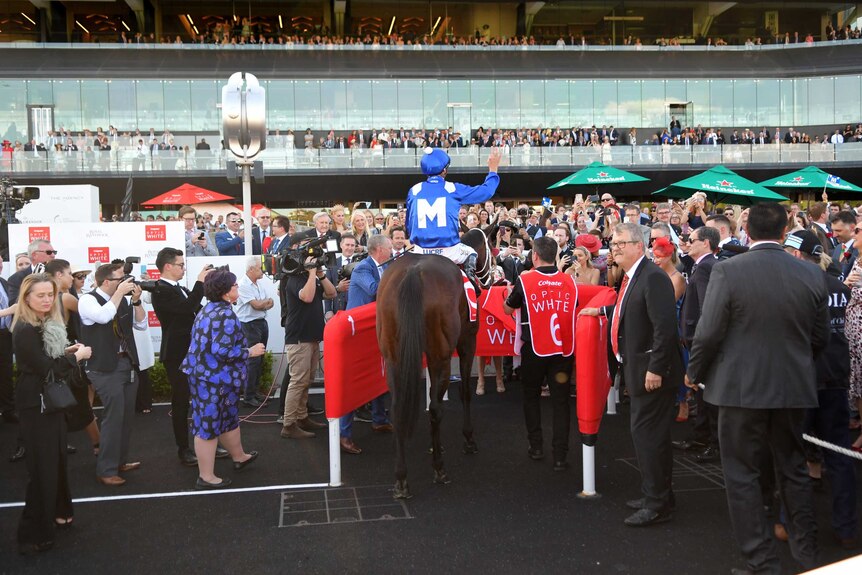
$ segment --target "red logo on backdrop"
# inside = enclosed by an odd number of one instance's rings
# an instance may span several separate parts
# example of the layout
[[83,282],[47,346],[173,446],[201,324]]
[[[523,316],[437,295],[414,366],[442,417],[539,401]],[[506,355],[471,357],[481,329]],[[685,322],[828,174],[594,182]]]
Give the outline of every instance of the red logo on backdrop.
[[88,247],[88,263],[108,263],[111,261],[109,251],[109,247]]
[[166,241],[166,225],[145,225],[145,241]]
[[148,327],[160,327],[160,322],[154,311],[147,311]]
[[151,268],[153,269],[148,268],[146,271],[147,274],[151,280],[159,280],[161,276],[159,271],[158,268]]
[[50,226],[41,226],[37,227],[28,227],[28,242],[31,242],[36,239],[44,239],[50,242],[51,238],[50,233]]

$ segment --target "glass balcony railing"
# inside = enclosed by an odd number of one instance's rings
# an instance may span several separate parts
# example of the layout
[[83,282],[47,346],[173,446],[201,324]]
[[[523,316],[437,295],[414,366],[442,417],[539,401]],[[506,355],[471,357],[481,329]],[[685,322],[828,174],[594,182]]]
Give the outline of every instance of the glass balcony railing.
[[[731,166],[801,164],[862,164],[862,142],[836,144],[805,144],[663,146],[563,147],[515,147],[505,149],[503,166],[524,170],[555,168],[579,168],[597,160],[613,166],[649,168],[695,166],[723,164]],[[0,173],[47,174],[85,173],[98,177],[131,172],[156,173],[216,172],[224,170],[226,161],[233,159],[229,153],[210,151],[172,152],[162,151],[154,155],[138,153],[134,150],[121,149],[95,152],[4,152],[0,158]],[[419,171],[422,150],[413,148],[369,149],[306,149],[268,148],[257,157],[269,172],[368,170]],[[452,168],[483,170],[486,165],[491,148],[466,147],[448,149]]]

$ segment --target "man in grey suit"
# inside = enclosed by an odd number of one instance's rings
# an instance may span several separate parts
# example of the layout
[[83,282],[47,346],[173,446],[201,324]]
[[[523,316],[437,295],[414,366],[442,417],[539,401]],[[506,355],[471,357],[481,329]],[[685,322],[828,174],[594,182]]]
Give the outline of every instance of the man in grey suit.
[[751,207],[748,222],[751,250],[714,266],[693,343],[686,381],[689,386],[705,383],[705,400],[719,407],[719,442],[731,520],[739,547],[751,572],[781,573],[781,566],[766,516],[759,480],[763,472],[762,463],[771,453],[783,502],[787,508],[791,553],[807,571],[816,566],[818,558],[817,533],[813,511],[812,490],[803,449],[802,428],[806,409],[818,406],[814,354],[830,340],[830,321],[826,283],[819,267],[786,254],[781,244],[786,233],[787,215],[779,204],[762,204]]

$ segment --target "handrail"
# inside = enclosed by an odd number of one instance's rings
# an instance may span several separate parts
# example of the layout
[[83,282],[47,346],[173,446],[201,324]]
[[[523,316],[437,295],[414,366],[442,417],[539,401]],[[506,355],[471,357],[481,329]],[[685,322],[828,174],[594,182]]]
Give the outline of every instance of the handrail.
[[[548,168],[579,168],[597,160],[609,165],[634,168],[677,167],[724,164],[730,166],[800,164],[862,164],[862,141],[839,144],[787,144],[781,143],[759,144],[674,146],[664,145],[623,145],[604,147],[507,147],[504,154],[504,166],[526,170]],[[0,156],[0,173],[41,174],[85,173],[94,175],[136,172],[173,173],[198,172],[216,172],[225,170],[228,155],[215,151],[160,151],[157,155],[141,154],[131,148],[93,152],[3,152]],[[419,169],[423,150],[414,148],[338,149],[300,149],[271,146],[258,156],[268,171],[371,170],[415,171]],[[483,170],[491,148],[479,147],[464,147],[447,149],[455,168]]]

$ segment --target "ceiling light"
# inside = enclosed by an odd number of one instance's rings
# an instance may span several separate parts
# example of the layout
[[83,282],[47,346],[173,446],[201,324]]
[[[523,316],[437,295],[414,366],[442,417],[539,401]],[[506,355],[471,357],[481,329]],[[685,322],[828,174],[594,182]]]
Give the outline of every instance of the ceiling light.
[[75,22],[77,25],[78,26],[88,34],[90,34],[89,30],[85,27],[77,20],[75,20]]
[[25,18],[32,24],[33,24],[35,27],[36,23],[31,17],[26,14],[22,12],[21,11],[21,15]]

